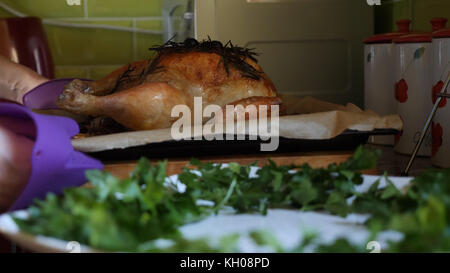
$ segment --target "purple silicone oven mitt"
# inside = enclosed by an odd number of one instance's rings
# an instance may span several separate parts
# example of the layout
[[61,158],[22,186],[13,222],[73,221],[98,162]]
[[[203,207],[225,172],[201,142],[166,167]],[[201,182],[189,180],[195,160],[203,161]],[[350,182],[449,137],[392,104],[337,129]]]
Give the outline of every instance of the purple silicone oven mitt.
[[71,142],[71,138],[79,132],[78,124],[71,119],[58,116],[42,115],[34,113],[25,107],[10,103],[0,103],[0,116],[7,116],[31,121],[29,126],[34,126],[35,132],[35,143],[32,152],[32,168],[30,177],[25,188],[19,197],[9,210],[11,211],[25,208],[30,205],[35,198],[42,199],[49,193],[60,194],[64,188],[80,186],[86,182],[85,171],[89,169],[102,169],[103,165],[97,160],[91,158],[73,149]]
[[[50,80],[36,87],[30,91],[25,94],[23,98],[23,105],[31,109],[42,109],[40,110],[49,109],[57,109],[56,101],[58,97],[63,91],[65,86],[75,79],[73,78],[67,78],[63,79]],[[86,79],[79,79],[85,81],[91,81]]]

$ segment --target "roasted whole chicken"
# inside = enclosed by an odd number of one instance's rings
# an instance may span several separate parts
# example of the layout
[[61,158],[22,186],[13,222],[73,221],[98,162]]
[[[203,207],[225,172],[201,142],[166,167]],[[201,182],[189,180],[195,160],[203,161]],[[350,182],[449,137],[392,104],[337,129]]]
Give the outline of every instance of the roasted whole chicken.
[[249,49],[234,46],[229,41],[225,46],[221,42],[208,40],[201,42],[190,38],[181,43],[169,42],[159,47],[149,49],[156,52],[155,57],[150,60],[136,62],[122,67],[99,81],[87,81],[75,80],[67,85],[57,101],[58,106],[63,109],[76,114],[94,117],[109,117],[127,129],[136,130],[146,130],[170,127],[178,118],[171,117],[171,111],[174,106],[182,104],[187,106],[192,110],[194,97],[198,96],[202,97],[203,107],[210,104],[215,104],[223,107],[230,104],[253,105],[280,105],[281,101],[277,96],[276,90],[272,82],[257,63],[254,52]]

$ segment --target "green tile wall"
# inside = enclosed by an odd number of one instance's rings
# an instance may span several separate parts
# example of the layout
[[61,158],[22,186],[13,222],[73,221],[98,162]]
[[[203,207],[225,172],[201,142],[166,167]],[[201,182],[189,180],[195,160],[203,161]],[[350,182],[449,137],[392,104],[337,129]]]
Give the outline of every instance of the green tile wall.
[[[430,19],[436,17],[445,17],[450,20],[450,0],[396,0],[398,1],[390,0],[382,0],[382,5],[375,8],[375,33],[382,33],[396,30],[395,21],[399,19],[412,19],[412,29],[419,31],[430,31],[431,29]],[[449,22],[447,27],[450,27],[450,22]]]
[[140,16],[144,17],[149,16],[161,16],[161,0],[88,0],[88,15],[94,17],[135,17]]
[[[4,4],[19,12],[28,16],[37,16],[43,19],[59,22],[92,25],[98,28],[69,27],[44,24],[55,64],[56,77],[78,77],[98,79],[124,64],[137,60],[145,59],[151,56],[148,48],[162,43],[161,0],[80,0],[80,5],[69,6],[65,0],[0,0]],[[128,28],[132,31],[113,30],[101,28],[104,26],[111,27],[123,27]],[[0,7],[0,17],[12,17],[13,15]],[[133,29],[154,32],[152,33],[142,33]]]
[[50,18],[77,17],[81,17],[84,15],[83,6],[69,6],[65,0],[2,0],[0,1],[9,6],[22,13],[29,15],[36,15],[41,17]]
[[[147,49],[155,45],[159,45],[163,42],[161,35],[152,35],[141,33],[137,33],[136,36],[137,43],[136,44],[136,59],[144,59],[148,58],[153,54]],[[162,24],[161,20],[137,20],[136,23],[136,28],[140,29],[161,30],[162,28]]]
[[[54,60],[57,65],[91,65],[106,64],[106,65],[126,63],[133,59],[133,33],[129,32],[100,29],[94,29],[76,28],[68,29],[67,27],[47,26],[46,28],[48,35],[49,42],[51,46]],[[106,21],[101,24],[130,27],[133,25],[130,21]]]
[[11,15],[11,14],[0,8],[0,18],[14,17]]
[[[425,30],[430,31],[431,25],[429,22],[431,18],[436,17],[445,17],[450,20],[450,0],[417,0],[414,4],[414,13],[415,25],[414,25],[417,30]],[[450,28],[450,22],[446,25]]]

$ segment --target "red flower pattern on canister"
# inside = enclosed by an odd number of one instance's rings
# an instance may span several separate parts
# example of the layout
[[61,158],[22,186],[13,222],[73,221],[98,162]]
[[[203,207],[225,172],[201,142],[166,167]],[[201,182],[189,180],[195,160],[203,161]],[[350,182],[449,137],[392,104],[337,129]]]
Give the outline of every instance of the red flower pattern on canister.
[[442,126],[438,123],[434,123],[433,121],[432,126],[432,156],[434,156],[438,151],[441,146],[442,146],[443,142],[443,130]]
[[396,83],[395,90],[395,97],[398,102],[403,103],[407,101],[408,99],[408,85],[406,81],[407,80],[401,79],[400,81]]
[[[436,85],[435,84],[432,90],[432,100],[433,104],[435,103],[438,97],[437,95],[440,93],[444,85],[443,81],[439,81]],[[445,107],[447,103],[447,99],[445,98],[443,98],[439,105],[440,108]]]
[[403,134],[403,130],[400,131],[400,132],[395,135],[395,138],[394,143],[397,144],[400,140],[400,139]]

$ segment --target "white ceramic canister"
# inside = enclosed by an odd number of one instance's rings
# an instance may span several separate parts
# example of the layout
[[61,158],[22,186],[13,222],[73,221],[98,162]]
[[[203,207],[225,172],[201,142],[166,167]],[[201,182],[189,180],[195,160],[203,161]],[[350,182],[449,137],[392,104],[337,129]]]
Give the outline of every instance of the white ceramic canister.
[[[444,98],[440,104],[432,124],[432,137],[433,141],[432,150],[432,164],[444,168],[450,168],[450,100]],[[433,50],[433,58],[432,62],[433,66],[432,81],[433,85],[432,92],[432,100],[434,103],[437,98],[436,94],[440,93],[450,72],[450,29],[444,29],[433,33],[433,40],[432,44]],[[448,88],[446,92],[450,92]]]
[[[432,102],[430,101],[431,75],[432,46],[431,45],[432,40],[431,33],[415,33],[402,36],[393,40],[395,44],[394,56],[395,83],[393,99],[397,102],[397,111],[403,122],[403,130],[396,136],[395,141],[394,151],[401,154],[410,155],[419,139],[427,118],[432,108]],[[420,156],[430,156],[431,152],[432,140],[430,130],[429,130],[418,154]]]
[[[364,40],[365,45],[364,52],[365,94],[365,109],[373,111],[380,115],[388,115],[397,113],[397,106],[392,94],[392,88],[395,84],[395,80],[393,71],[394,45],[392,42],[395,38],[409,33],[410,20],[397,20],[398,32],[380,34],[372,36]],[[394,145],[394,136],[370,136],[369,143],[385,145]]]

